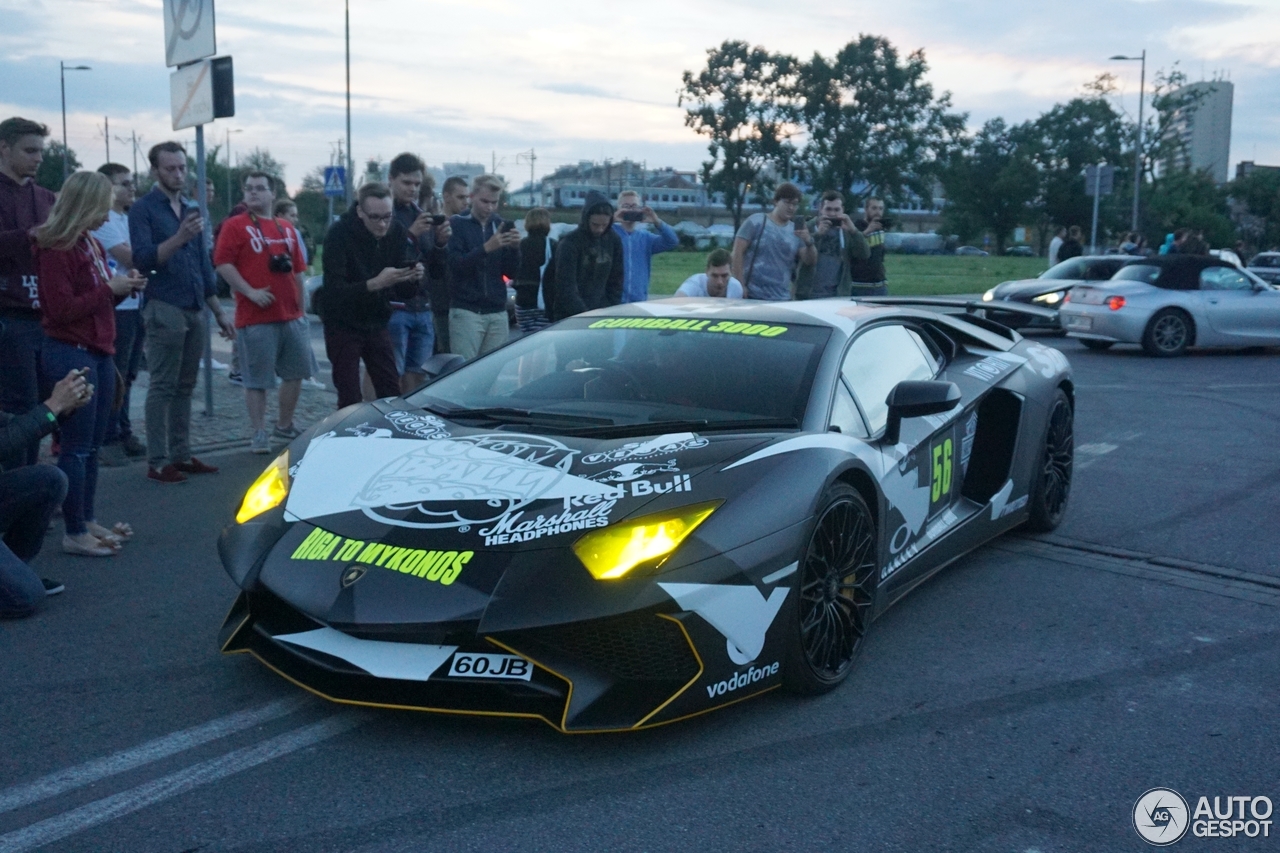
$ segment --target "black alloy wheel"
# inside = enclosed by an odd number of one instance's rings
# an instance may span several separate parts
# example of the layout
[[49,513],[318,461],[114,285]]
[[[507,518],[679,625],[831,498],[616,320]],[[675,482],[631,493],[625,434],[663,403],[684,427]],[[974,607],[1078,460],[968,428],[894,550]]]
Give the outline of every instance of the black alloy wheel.
[[1174,308],[1166,308],[1156,313],[1149,322],[1143,334],[1142,343],[1143,349],[1150,355],[1160,357],[1173,357],[1182,355],[1191,344],[1193,334],[1191,320],[1185,312]]
[[1049,418],[1041,460],[1031,498],[1030,515],[1027,526],[1031,531],[1048,532],[1058,527],[1065,515],[1070,494],[1073,469],[1074,448],[1073,411],[1070,401],[1064,391],[1058,389]]
[[872,514],[860,492],[845,483],[837,483],[828,490],[797,572],[784,682],[793,692],[812,694],[826,692],[842,682],[849,673],[870,625],[878,558],[876,531]]

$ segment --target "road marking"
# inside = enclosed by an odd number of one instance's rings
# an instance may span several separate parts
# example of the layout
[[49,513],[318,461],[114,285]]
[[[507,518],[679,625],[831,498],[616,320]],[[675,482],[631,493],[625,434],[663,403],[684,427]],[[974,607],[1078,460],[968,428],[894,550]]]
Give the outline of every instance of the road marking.
[[1079,444],[1075,448],[1076,459],[1074,461],[1074,466],[1077,470],[1085,468],[1092,464],[1105,455],[1118,449],[1118,445],[1102,442]]
[[208,784],[339,735],[360,725],[369,718],[355,711],[336,715],[315,723],[197,764],[126,791],[98,800],[15,831],[0,837],[0,853],[24,853],[150,806]]
[[311,701],[308,696],[273,702],[258,708],[237,712],[188,729],[178,731],[127,750],[53,773],[31,782],[0,791],[0,814],[38,802],[96,782],[103,779],[193,748],[217,739],[290,714]]

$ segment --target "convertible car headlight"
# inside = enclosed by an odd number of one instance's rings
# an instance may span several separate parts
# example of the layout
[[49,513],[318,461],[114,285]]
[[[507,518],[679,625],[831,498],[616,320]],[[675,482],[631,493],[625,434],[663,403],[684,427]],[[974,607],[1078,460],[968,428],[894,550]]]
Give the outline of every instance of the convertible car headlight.
[[711,501],[644,516],[588,533],[577,540],[572,547],[575,553],[593,577],[599,580],[621,579],[638,566],[657,567],[673,553],[683,540],[721,505],[723,501]]
[[994,300],[995,296],[995,290],[996,289],[992,288],[983,293],[982,297],[982,301],[988,302]]
[[1064,291],[1057,291],[1034,297],[1032,301],[1038,303],[1052,305],[1056,304],[1063,300]]
[[254,482],[246,492],[236,518],[236,523],[244,523],[281,504],[287,496],[290,488],[289,461],[289,454],[287,450],[272,462]]

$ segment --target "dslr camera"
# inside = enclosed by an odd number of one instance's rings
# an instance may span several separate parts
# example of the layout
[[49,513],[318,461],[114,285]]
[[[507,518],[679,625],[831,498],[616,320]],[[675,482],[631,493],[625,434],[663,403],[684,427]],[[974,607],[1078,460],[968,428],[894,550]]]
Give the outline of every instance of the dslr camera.
[[286,254],[274,254],[269,256],[268,264],[270,272],[277,273],[291,273],[294,271],[291,257]]

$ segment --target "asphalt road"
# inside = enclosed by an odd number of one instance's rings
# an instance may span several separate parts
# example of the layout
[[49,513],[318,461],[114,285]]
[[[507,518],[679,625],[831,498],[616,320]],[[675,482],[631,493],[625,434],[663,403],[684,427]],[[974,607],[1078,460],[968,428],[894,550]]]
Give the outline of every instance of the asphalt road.
[[[344,709],[310,697],[244,656],[220,657],[214,635],[235,591],[218,564],[213,541],[264,460],[239,451],[221,456],[222,473],[177,487],[155,487],[135,468],[103,471],[99,518],[130,520],[139,531],[121,558],[97,561],[64,557],[51,546],[38,565],[69,588],[35,619],[0,624],[0,851],[184,851],[797,850],[1116,851],[1148,849],[1130,826],[1134,801],[1149,788],[1168,785],[1188,798],[1266,795],[1279,804],[1280,556],[1276,527],[1280,501],[1280,354],[1204,354],[1162,362],[1128,352],[1089,353],[1071,341],[1049,341],[1068,353],[1076,370],[1078,470],[1068,522],[1049,541],[1007,537],[972,554],[926,584],[877,623],[854,675],[833,694],[811,700],[772,694],[691,721],[632,735],[564,736],[539,723]],[[1274,850],[1275,839],[1197,839],[1188,834],[1177,850]]]

